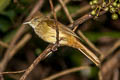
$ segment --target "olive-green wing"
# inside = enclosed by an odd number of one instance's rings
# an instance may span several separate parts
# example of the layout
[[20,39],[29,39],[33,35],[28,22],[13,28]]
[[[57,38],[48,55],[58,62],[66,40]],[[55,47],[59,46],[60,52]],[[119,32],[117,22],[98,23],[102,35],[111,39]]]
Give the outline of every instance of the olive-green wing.
[[[64,25],[59,22],[58,21],[58,26],[61,32],[62,31],[64,33],[74,36],[79,39],[80,39],[72,30],[68,28]],[[42,21],[44,22],[45,21],[48,25],[55,29],[56,29],[55,20],[51,19],[48,20],[48,19]]]
[[79,39],[79,38],[72,30],[68,28],[64,25],[60,23],[60,27],[61,25],[60,30],[61,28],[63,32],[73,36]]

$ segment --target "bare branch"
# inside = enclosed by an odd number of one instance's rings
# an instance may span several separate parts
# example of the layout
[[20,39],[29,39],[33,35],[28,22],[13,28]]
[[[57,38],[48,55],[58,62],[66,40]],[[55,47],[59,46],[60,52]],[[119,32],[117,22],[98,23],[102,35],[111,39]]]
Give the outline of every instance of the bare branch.
[[22,73],[26,71],[26,69],[24,70],[17,71],[11,72],[0,72],[0,75],[9,74],[17,74]]
[[8,45],[8,44],[1,41],[0,40],[0,45],[6,48],[10,47]]
[[[62,8],[61,5],[58,4],[55,8],[55,10],[54,8],[55,12],[57,12]],[[65,5],[66,4],[70,2],[70,0],[64,0]],[[52,15],[52,11],[46,16],[51,17]]]
[[89,69],[91,67],[87,66],[79,66],[81,67],[77,67],[65,70],[55,74],[44,79],[42,80],[53,80],[64,75],[65,75],[75,72],[86,69]]
[[21,80],[25,80],[26,78],[29,74],[37,65],[42,59],[45,59],[48,54],[52,52],[51,51],[52,47],[54,47],[54,45],[49,45],[40,55],[36,58],[32,64],[28,67],[26,71],[20,79]]
[[30,40],[31,36],[30,34],[26,34],[19,42],[14,48],[13,46],[13,48],[9,54],[9,55],[4,56],[4,57],[0,64],[0,70],[3,71],[7,65],[7,63],[10,61],[8,60],[12,60],[10,59],[15,55],[17,51],[23,47],[26,43],[27,42]]

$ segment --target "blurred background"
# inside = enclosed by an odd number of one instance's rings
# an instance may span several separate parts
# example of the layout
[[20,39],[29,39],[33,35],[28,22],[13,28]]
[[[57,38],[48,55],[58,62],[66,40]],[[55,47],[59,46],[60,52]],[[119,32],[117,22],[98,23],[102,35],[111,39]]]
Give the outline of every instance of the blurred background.
[[[98,76],[99,71],[102,71],[103,75],[103,80],[119,80],[120,78],[120,62],[119,64],[120,56],[120,19],[114,20],[111,17],[111,13],[108,12],[96,18],[90,19],[86,21],[79,25],[79,28],[75,32],[79,35],[78,31],[81,30],[86,37],[103,53],[101,54],[97,53],[95,50],[88,46],[89,45],[85,42],[87,41],[82,40],[82,44],[83,43],[98,56],[101,57],[101,55],[106,57],[102,58],[102,63],[101,70],[80,52],[77,50],[66,46],[58,48],[58,50],[54,52],[45,59],[41,61],[38,65],[30,74],[27,78],[27,80],[41,80],[59,72],[76,67],[87,66],[89,66],[89,68],[83,69],[57,78],[54,80],[98,80],[100,76]],[[28,68],[41,52],[47,47],[48,43],[45,42],[36,35],[31,27],[22,25],[22,24],[26,19],[29,16],[33,13],[35,9],[37,9],[42,13],[45,15],[50,16],[53,18],[49,2],[49,0],[0,0],[0,70],[1,72],[6,71],[15,71],[22,70]],[[91,7],[89,4],[89,0],[63,0],[66,5],[69,12],[74,20],[75,20],[87,14],[92,11]],[[69,25],[70,23],[65,13],[58,0],[53,0],[54,8],[58,10],[56,12],[58,21],[65,25]],[[18,73],[20,74],[6,74],[0,75],[0,80],[17,80],[21,77],[23,73]]]

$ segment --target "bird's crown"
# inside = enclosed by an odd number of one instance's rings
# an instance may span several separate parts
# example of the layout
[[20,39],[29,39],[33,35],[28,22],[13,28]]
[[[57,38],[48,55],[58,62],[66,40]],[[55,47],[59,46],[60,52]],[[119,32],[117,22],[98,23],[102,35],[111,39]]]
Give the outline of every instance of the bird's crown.
[[31,18],[27,18],[29,19],[23,23],[26,24],[30,25],[32,28],[35,28],[45,17],[42,13],[38,12],[36,12]]

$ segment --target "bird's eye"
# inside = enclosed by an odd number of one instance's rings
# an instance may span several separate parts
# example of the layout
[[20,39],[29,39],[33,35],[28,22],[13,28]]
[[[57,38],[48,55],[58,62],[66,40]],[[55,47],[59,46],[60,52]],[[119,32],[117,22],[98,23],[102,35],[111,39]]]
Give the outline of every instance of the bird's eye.
[[39,18],[35,18],[34,21],[38,21]]

